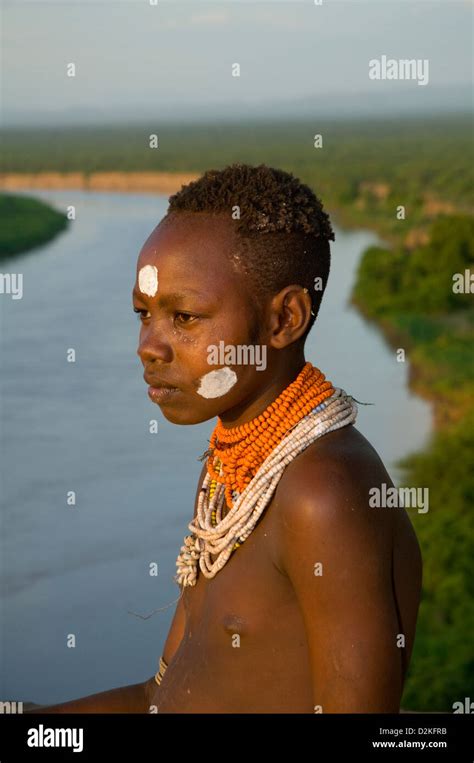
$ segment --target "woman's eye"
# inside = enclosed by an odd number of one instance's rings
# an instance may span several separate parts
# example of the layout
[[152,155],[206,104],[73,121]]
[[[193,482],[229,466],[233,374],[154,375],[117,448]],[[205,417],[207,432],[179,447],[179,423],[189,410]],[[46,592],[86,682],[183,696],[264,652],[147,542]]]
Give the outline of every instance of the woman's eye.
[[[198,317],[190,314],[178,312],[175,315],[175,319],[183,325],[188,325],[194,321]],[[148,319],[150,316],[150,312],[143,309],[136,308],[132,308],[137,315],[138,319],[142,321]]]
[[175,313],[175,317],[176,317],[180,316],[183,320],[179,321],[185,325],[189,325],[197,316],[185,313],[181,313],[177,312],[179,313]]
[[142,310],[144,309],[133,308],[134,312],[137,314],[137,318],[140,320],[143,320],[145,316],[144,317],[143,313],[147,313],[150,311]]

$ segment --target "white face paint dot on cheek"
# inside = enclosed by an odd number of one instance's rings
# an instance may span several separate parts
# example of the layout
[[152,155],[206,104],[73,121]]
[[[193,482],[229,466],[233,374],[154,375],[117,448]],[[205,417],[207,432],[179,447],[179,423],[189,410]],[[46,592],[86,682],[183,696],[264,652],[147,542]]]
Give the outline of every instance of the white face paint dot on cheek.
[[148,296],[153,297],[156,293],[158,289],[158,271],[156,267],[157,266],[147,265],[140,269],[138,279],[140,291]]
[[200,378],[200,384],[197,393],[206,398],[216,398],[225,394],[234,386],[237,381],[237,374],[230,367],[226,366],[210,372]]

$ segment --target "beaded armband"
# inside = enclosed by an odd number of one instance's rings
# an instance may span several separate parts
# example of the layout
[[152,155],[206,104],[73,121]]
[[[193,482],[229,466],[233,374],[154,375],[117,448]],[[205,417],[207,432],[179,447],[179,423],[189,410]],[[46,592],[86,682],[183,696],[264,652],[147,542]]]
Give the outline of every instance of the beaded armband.
[[164,657],[160,656],[159,665],[159,669],[156,673],[155,676],[155,680],[158,685],[160,685],[165,672],[168,666],[166,662],[163,658]]

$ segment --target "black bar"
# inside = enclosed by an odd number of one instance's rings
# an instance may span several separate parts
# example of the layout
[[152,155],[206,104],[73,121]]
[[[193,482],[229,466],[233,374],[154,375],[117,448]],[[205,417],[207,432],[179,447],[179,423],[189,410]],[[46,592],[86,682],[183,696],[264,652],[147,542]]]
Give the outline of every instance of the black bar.
[[[16,763],[30,760],[65,761],[113,761],[122,756],[131,761],[150,757],[157,761],[173,756],[194,756],[214,758],[220,752],[245,756],[263,749],[267,761],[270,749],[275,748],[282,754],[284,747],[293,759],[304,757],[310,761],[332,761],[332,754],[346,754],[348,762],[360,755],[362,760],[370,755],[383,760],[409,754],[419,760],[448,760],[456,763],[473,762],[473,716],[468,714],[435,713],[371,714],[231,714],[48,714],[19,714],[0,715],[0,763]],[[28,746],[27,739],[46,742],[54,737],[56,728],[67,730],[69,746]],[[81,747],[80,729],[82,732],[82,750],[73,753],[73,747]]]

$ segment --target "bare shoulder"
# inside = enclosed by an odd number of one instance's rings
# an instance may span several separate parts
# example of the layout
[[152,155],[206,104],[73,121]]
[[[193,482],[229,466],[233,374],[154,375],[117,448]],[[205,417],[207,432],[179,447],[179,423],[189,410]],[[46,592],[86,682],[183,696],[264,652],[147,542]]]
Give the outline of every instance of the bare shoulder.
[[347,504],[363,496],[365,505],[368,500],[367,488],[383,481],[392,486],[391,479],[378,453],[368,440],[351,424],[338,430],[328,433],[311,444],[290,463],[284,472],[278,486],[280,506],[294,505],[294,499],[296,495],[301,506],[307,498],[313,504],[315,497],[319,498],[318,504],[322,505],[324,497],[329,497],[333,494],[345,497]]
[[[409,593],[418,574],[414,564],[408,564],[409,554],[399,554],[408,547],[407,517],[397,509],[371,507],[369,490],[383,483],[393,484],[382,461],[374,448],[352,424],[321,437],[296,457],[285,469],[274,496],[274,563],[291,585],[303,617],[309,651],[315,702],[327,712],[398,712],[403,680],[403,665],[396,639],[402,628],[399,612],[401,607],[411,646],[417,595]],[[394,557],[399,559],[397,579],[394,583]]]
[[389,554],[394,530],[394,513],[387,511],[376,512],[369,504],[369,489],[384,483],[392,487],[392,481],[378,453],[368,440],[352,424],[325,435],[314,442],[290,463],[281,477],[275,497],[275,513],[279,548],[283,557],[288,551],[291,543],[291,553],[303,552],[305,544],[323,546],[327,552],[333,547],[335,553],[343,547],[348,555],[366,547],[376,548]]

